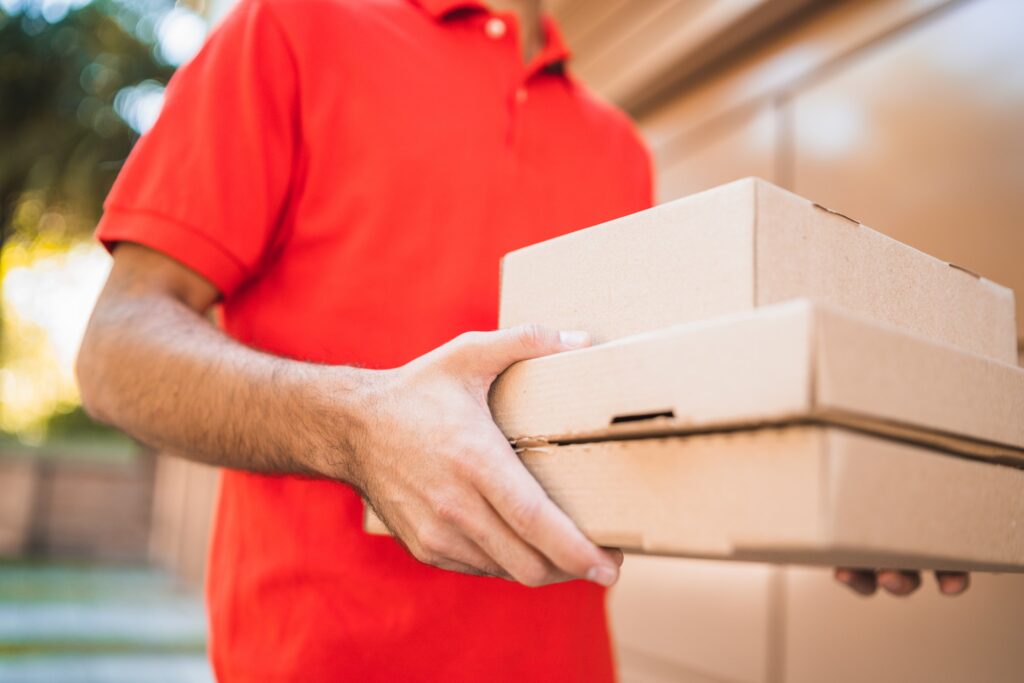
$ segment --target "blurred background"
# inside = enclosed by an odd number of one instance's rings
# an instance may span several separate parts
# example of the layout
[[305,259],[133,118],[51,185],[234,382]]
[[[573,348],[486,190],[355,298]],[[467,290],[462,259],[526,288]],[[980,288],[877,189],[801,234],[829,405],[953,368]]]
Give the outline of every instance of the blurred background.
[[[0,508],[0,681],[209,681],[200,590],[217,473],[207,468],[159,456],[86,419],[80,406],[71,367],[89,311],[109,268],[109,257],[89,239],[107,191],[132,145],[159,115],[166,80],[194,53],[233,0],[0,0]],[[1009,0],[550,0],[574,53],[570,67],[598,92],[634,116],[655,155],[659,202],[755,174],[844,213],[887,234],[1016,289],[1020,339],[1024,329],[1024,1]],[[622,680],[628,683],[820,681],[1020,681],[1024,671],[1024,576],[978,575],[965,598],[939,598],[931,581],[913,599],[859,598],[835,586],[826,570],[630,557],[610,601]]]

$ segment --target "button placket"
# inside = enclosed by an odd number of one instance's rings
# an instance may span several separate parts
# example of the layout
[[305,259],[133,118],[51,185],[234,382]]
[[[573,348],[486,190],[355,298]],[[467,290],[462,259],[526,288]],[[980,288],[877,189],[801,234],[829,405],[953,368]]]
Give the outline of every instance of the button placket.
[[523,123],[524,107],[529,99],[528,86],[528,82],[525,75],[521,74],[517,85],[509,98],[509,126],[508,143],[510,147],[515,147],[518,143]]
[[[527,85],[530,75],[529,71],[525,69],[517,42],[514,50],[516,63],[515,68],[514,88],[508,98],[509,117],[507,141],[510,148],[515,146],[519,137],[520,117],[520,111],[529,98]],[[514,24],[510,26],[509,21],[515,21],[495,14],[488,17],[483,24],[484,35],[495,42],[504,40],[510,37],[514,38]]]

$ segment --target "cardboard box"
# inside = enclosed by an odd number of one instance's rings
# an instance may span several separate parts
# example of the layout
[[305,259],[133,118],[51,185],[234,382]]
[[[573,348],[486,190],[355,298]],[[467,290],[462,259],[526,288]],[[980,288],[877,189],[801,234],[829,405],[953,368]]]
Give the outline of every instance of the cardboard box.
[[[1024,471],[935,452],[924,448],[834,427],[796,426],[676,437],[612,441],[523,449],[522,461],[556,502],[595,543],[653,554],[797,564],[987,571],[1024,571]],[[380,522],[367,518],[367,531],[381,531]]]
[[500,327],[536,322],[560,329],[585,329],[600,343],[646,331],[736,312],[800,297],[824,302],[1008,363],[1017,362],[1015,311],[1012,291],[889,238],[850,219],[756,178],[749,178],[506,254],[502,266]]
[[639,335],[594,347],[517,363],[499,377],[490,394],[491,413],[502,431],[514,442],[544,441],[562,443],[615,438],[688,433],[772,424],[807,422],[847,426],[974,456],[1024,464],[1024,370],[907,333],[900,329],[805,300],[794,301]]

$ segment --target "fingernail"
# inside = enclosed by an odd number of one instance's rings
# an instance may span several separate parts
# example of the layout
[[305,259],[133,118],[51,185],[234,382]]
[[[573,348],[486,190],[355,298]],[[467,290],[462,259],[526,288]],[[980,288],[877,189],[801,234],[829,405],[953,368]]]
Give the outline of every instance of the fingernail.
[[589,569],[586,576],[587,580],[601,585],[606,587],[610,587],[615,583],[617,576],[617,572],[610,567],[602,565],[597,565]]
[[586,346],[589,341],[589,336],[588,332],[575,330],[576,331],[560,331],[560,340],[563,345],[570,348],[577,348]]
[[967,577],[953,576],[943,576],[938,578],[940,593],[949,596],[954,596],[959,594],[966,590],[968,581]]
[[880,581],[885,589],[893,593],[900,593],[906,590],[905,579],[900,575],[887,575],[880,577]]

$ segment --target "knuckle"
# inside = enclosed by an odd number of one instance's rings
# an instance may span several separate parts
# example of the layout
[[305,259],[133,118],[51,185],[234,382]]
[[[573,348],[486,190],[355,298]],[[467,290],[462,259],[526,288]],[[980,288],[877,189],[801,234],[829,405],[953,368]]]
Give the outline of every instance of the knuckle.
[[517,581],[528,587],[540,587],[552,582],[552,572],[539,561],[535,561],[520,569],[516,577]]
[[414,558],[420,562],[429,565],[435,565],[438,563],[438,559],[428,551],[418,542],[408,543],[407,548]]
[[473,482],[477,478],[479,467],[477,454],[480,452],[472,447],[466,447],[464,450],[453,456],[451,463],[451,468],[452,472],[460,481],[467,482]]
[[514,504],[510,512],[510,516],[513,527],[523,535],[529,535],[534,531],[539,521],[541,513],[541,500],[532,497],[520,500]]
[[548,339],[548,330],[544,327],[538,324],[528,324],[518,327],[518,335],[521,342],[526,346],[532,349],[545,346]]
[[479,346],[484,341],[485,333],[478,331],[469,331],[459,334],[453,341],[453,345],[459,348],[466,348]]
[[419,530],[417,537],[417,543],[419,554],[413,553],[421,562],[434,565],[438,564],[444,560],[447,556],[450,545],[449,534],[438,525],[427,525]]
[[475,428],[473,433],[466,433],[462,435],[461,443],[456,446],[451,453],[451,463],[452,471],[458,476],[467,480],[474,480],[483,472],[488,471],[488,464],[495,451],[495,440],[487,432],[490,426],[486,425],[483,429]]
[[464,508],[459,497],[453,494],[437,496],[432,506],[435,514],[442,522],[458,526],[464,519]]

